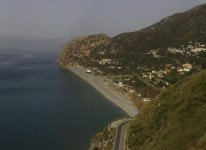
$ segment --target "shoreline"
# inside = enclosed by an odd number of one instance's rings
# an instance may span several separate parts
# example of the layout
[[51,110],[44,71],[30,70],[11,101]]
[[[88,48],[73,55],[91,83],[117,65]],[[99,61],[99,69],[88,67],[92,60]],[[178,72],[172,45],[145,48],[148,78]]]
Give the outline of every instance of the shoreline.
[[104,81],[104,77],[98,77],[94,75],[86,73],[85,70],[87,70],[83,67],[79,66],[69,66],[71,67],[67,67],[67,69],[75,74],[79,77],[84,80],[92,86],[104,96],[111,102],[121,109],[122,110],[131,117],[135,117],[138,113],[140,111],[138,111],[136,106],[124,96],[119,94],[118,92],[113,89]]

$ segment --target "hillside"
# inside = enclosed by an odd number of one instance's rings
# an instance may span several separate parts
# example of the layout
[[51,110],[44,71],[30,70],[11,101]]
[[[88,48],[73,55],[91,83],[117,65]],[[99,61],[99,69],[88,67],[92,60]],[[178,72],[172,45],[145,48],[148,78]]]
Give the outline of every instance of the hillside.
[[[183,13],[178,13],[163,19],[159,22],[146,28],[139,31],[131,32],[127,33],[123,33],[113,38],[112,39],[112,45],[116,45],[115,49],[116,48],[120,48],[127,52],[130,51],[146,52],[152,49],[164,48],[173,47],[179,47],[177,46],[188,44],[189,41],[194,41],[204,43],[206,42],[206,37],[205,39],[206,31],[206,4],[204,5],[197,6],[190,10]],[[109,44],[108,47],[110,46]]]
[[186,78],[177,83],[163,92],[140,113],[130,127],[129,134],[129,147],[133,150],[185,150],[205,150],[206,148],[206,88],[206,71],[203,71],[197,74]]
[[175,14],[164,19],[157,23],[139,31],[123,33],[111,38],[103,34],[80,37],[69,41],[68,43],[61,52],[58,59],[58,64],[63,67],[66,67],[70,65],[80,65],[90,69],[98,75],[102,75],[109,76],[115,83],[120,84],[125,90],[129,91],[131,90],[136,92],[141,98],[148,97],[150,98],[155,96],[159,91],[175,83],[186,76],[199,72],[202,68],[206,68],[206,4],[197,6],[185,12]]
[[80,63],[83,58],[83,60],[88,57],[89,57],[91,50],[97,47],[103,46],[104,45],[108,43],[110,39],[109,37],[102,33],[99,34],[86,36],[84,36],[73,39],[66,44],[66,45],[59,55],[58,62],[58,63],[61,67],[65,67],[68,65],[72,65]]
[[[111,38],[104,34],[100,34],[81,37],[71,40],[60,53],[58,60],[58,64],[62,67],[66,67],[74,65],[80,65],[86,68],[89,72],[98,76],[105,76],[113,83],[117,91],[124,95],[128,95],[137,107],[143,109],[132,124],[129,130],[129,138],[128,145],[131,150],[206,150],[206,116],[205,118],[206,110],[206,71],[203,70],[206,69],[206,3],[185,12],[175,14],[171,16],[164,18],[160,22],[138,31],[123,33]],[[148,101],[152,101],[148,105],[144,106]]]
[[[179,60],[183,58],[186,61],[185,55],[189,47],[193,46],[193,48],[198,45],[205,44],[206,42],[206,4],[203,5],[197,6],[188,11],[182,13],[178,13],[163,19],[159,22],[155,24],[141,30],[132,32],[124,33],[118,35],[112,38],[110,38],[104,34],[100,34],[82,37],[69,41],[62,52],[66,55],[70,55],[69,50],[72,47],[74,52],[82,57],[86,57],[89,56],[86,61],[97,60],[102,58],[109,57],[120,63],[124,63],[122,65],[127,62],[128,67],[132,67],[138,65],[148,65],[148,60],[153,63],[158,64],[159,60],[163,60],[169,62],[178,63],[171,55],[171,51],[167,48],[179,48],[180,50],[184,50],[183,52],[177,51],[179,54],[183,53],[183,56],[175,56]],[[155,51],[160,56],[159,59],[155,59],[149,55],[144,55],[149,52],[152,54],[151,50]],[[99,40],[103,41],[103,43],[96,44],[95,46],[90,46],[89,43],[95,43]],[[82,53],[82,47],[88,49],[86,53]],[[74,48],[73,47],[75,45],[79,45]],[[68,57],[69,60],[73,57]],[[135,59],[140,59],[136,62]],[[143,55],[146,58],[142,58]],[[76,60],[77,62],[80,60]]]
[[[180,67],[183,63],[188,63],[192,64],[196,66],[201,66],[205,64],[206,38],[206,4],[195,7],[188,11],[170,16],[153,25],[139,31],[131,32],[127,33],[123,33],[111,38],[111,42],[104,47],[106,51],[104,56],[98,54],[97,52],[101,51],[102,48],[97,48],[91,51],[91,56],[97,59],[101,59],[103,57],[110,58],[114,61],[119,63],[117,64],[128,71],[126,72],[139,72],[138,68],[142,68],[146,69],[150,68],[154,68],[154,70],[163,70],[166,68],[165,64],[171,64],[176,67]],[[109,68],[104,67],[105,72],[109,72]],[[121,70],[120,74],[124,72]],[[202,48],[204,50],[199,50]]]

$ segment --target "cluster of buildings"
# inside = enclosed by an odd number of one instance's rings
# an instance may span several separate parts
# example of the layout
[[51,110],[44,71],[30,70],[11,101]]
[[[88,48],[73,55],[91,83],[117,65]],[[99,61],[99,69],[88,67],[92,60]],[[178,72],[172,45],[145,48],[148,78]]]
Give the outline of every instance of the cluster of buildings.
[[181,73],[182,74],[184,74],[184,72],[188,72],[193,68],[192,64],[186,63],[187,64],[182,64],[182,66],[181,67],[177,67],[177,71]]
[[161,78],[163,78],[168,72],[164,70],[161,70],[157,71],[153,70],[150,72],[146,72],[142,73],[142,78],[151,80],[156,77]]
[[[205,44],[201,44],[197,42],[189,42],[189,44],[187,46],[183,45],[182,44],[179,48],[171,47],[170,47],[166,49],[166,53],[177,54],[179,54],[187,56],[194,56],[198,57],[200,53],[205,52],[206,52],[206,46]],[[158,54],[160,53],[159,52],[163,50],[160,49],[152,49],[154,50],[150,50],[147,54],[152,54],[154,58],[159,58],[162,56]]]
[[[164,88],[170,85],[170,84],[167,80],[167,76],[170,76],[171,71],[175,71],[178,74],[182,75],[186,73],[186,72],[190,72],[194,67],[192,64],[188,63],[184,63],[184,64],[175,65],[171,64],[165,64],[165,66],[163,69],[159,69],[155,70],[156,69],[147,68],[147,66],[138,66],[137,69],[139,72],[143,80],[145,80],[154,85],[158,87]],[[206,45],[198,43],[194,43],[190,42],[187,46],[182,46],[179,48],[175,48],[171,47],[166,49],[165,54],[168,53],[177,54],[181,54],[185,56],[197,56],[202,52],[206,52]],[[124,89],[132,94],[136,94],[137,91],[135,90],[133,86],[132,86],[135,81],[131,81],[133,80],[132,78],[128,80],[124,79],[118,79],[115,83],[116,86]],[[109,58],[103,58],[100,60],[96,61],[100,66],[104,66],[109,69],[117,69],[121,71],[123,69],[119,63]],[[158,58],[162,57],[159,49],[155,50],[151,50],[148,54],[152,54],[154,58]],[[86,72],[89,73],[93,72],[102,75],[103,72],[101,71],[97,68],[90,68],[92,69],[87,69]],[[142,98],[145,101],[150,101],[150,99],[148,98]],[[141,96],[141,94],[137,96],[141,98]]]
[[183,74],[186,72],[192,71],[191,70],[193,67],[193,65],[189,63],[184,63],[186,64],[182,64],[182,65],[177,67],[171,64],[166,64],[164,69],[160,70],[154,70],[143,72],[141,74],[142,78],[150,81],[154,84],[157,85],[159,85],[164,88],[166,86],[170,85],[170,83],[162,79],[167,75],[173,70],[175,70],[182,75]]
[[[136,92],[138,91],[131,86],[131,85],[121,81],[120,82],[116,82],[115,85],[120,88],[122,88],[129,92],[131,94],[133,94],[137,96],[139,100],[141,100],[145,102],[147,102],[151,101],[151,98],[146,97],[142,97],[142,95],[138,92]],[[130,80],[131,83],[134,83],[135,81]],[[125,79],[125,80],[127,83],[129,79]]]
[[154,70],[150,72],[146,72],[142,73],[142,78],[146,80],[148,80],[154,84],[154,85],[164,88],[169,85],[170,85],[170,83],[166,81],[163,80],[163,79],[168,73],[168,72],[163,70],[155,71]]
[[112,64],[112,60],[107,58],[103,58],[105,59],[101,59],[99,62],[99,64],[104,65],[108,64]]
[[199,53],[204,52],[206,52],[206,46],[205,44],[201,44],[197,42],[188,42],[190,43],[186,46],[182,45],[181,48],[175,48],[171,47],[167,49],[167,52],[174,54],[179,54],[191,56],[199,56]]

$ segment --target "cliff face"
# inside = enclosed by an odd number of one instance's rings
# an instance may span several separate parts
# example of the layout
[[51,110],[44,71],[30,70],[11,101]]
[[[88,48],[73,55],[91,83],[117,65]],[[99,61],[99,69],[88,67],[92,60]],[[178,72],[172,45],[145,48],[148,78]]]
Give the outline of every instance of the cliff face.
[[107,35],[103,34],[97,34],[95,35],[85,36],[74,39],[68,42],[68,43],[61,52],[58,59],[58,64],[62,67],[66,67],[67,65],[71,65],[78,64],[82,62],[89,57],[91,51],[97,47],[102,46],[104,46],[109,43],[110,39]]

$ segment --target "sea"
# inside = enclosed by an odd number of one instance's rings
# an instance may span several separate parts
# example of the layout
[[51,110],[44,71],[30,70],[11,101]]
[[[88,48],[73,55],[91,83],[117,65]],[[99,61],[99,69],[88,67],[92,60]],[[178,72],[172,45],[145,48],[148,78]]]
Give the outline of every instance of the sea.
[[86,82],[69,71],[61,69],[57,66],[56,61],[58,52],[50,50],[16,50],[0,49],[0,150],[87,150],[91,139],[95,134],[108,125],[109,122],[126,115],[124,112],[111,103],[103,96]]

